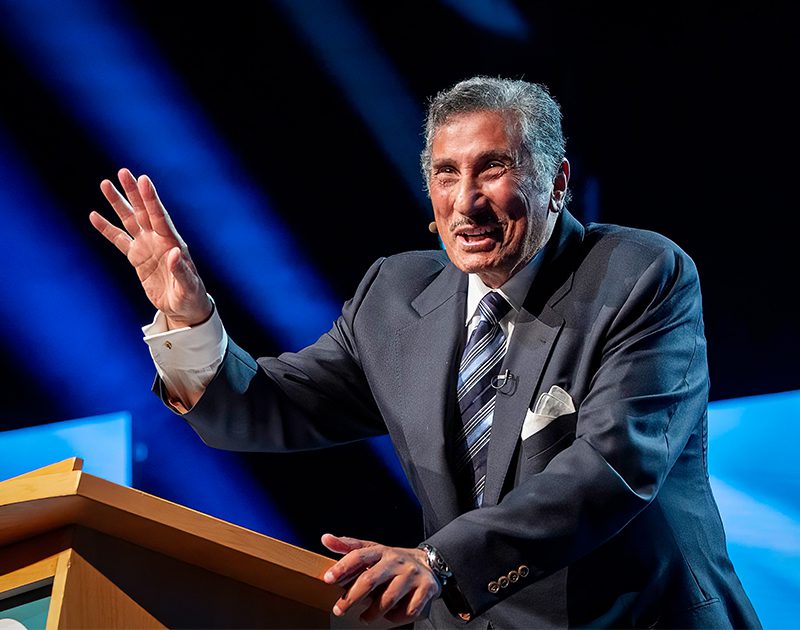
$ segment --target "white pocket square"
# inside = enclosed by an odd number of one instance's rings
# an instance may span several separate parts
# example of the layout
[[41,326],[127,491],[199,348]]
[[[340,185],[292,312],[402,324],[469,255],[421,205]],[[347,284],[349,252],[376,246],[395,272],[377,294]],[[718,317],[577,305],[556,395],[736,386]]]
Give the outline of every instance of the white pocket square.
[[574,404],[570,395],[564,389],[554,384],[548,392],[541,394],[533,409],[529,409],[526,414],[521,433],[522,441],[544,428],[556,418],[575,411]]

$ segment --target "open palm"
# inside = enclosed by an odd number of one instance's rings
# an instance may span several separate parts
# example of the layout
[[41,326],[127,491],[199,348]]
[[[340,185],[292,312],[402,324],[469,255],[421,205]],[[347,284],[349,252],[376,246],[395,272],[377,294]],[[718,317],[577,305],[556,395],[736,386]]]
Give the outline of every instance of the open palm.
[[148,298],[154,306],[165,314],[171,328],[194,325],[208,318],[212,308],[203,283],[196,270],[185,243],[176,230],[151,181],[145,174],[136,179],[128,169],[120,169],[119,180],[125,195],[121,194],[110,180],[102,180],[100,188],[125,228],[118,228],[97,212],[90,213],[90,221],[99,232],[125,255],[135,270]]

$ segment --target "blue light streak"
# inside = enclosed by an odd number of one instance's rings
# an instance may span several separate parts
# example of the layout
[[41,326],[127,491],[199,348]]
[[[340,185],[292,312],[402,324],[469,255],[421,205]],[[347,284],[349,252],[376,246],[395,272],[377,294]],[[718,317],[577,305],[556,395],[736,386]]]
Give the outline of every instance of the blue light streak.
[[423,186],[419,170],[419,155],[422,148],[421,127],[423,116],[420,107],[411,96],[402,79],[369,30],[345,0],[277,0],[277,3],[314,50],[322,67],[332,76],[366,125],[390,162],[403,179],[409,190],[419,203],[420,210],[430,215],[430,205]]
[[[312,342],[328,329],[340,311],[340,305],[300,252],[300,247],[254,184],[245,177],[243,168],[218,138],[192,99],[181,90],[179,77],[170,73],[143,33],[137,31],[131,16],[123,15],[116,4],[91,0],[75,4],[33,0],[22,3],[5,3],[6,18],[0,26],[19,49],[96,141],[123,165],[146,165],[160,192],[161,197],[191,249],[202,248],[260,322],[280,340],[286,349],[298,349]],[[373,118],[386,133],[403,118],[373,111]],[[415,165],[417,148],[405,141],[409,130],[404,128],[399,141],[392,143],[390,149],[412,154]],[[375,447],[395,476],[400,465],[382,449]],[[394,105],[401,111],[404,98]],[[373,71],[385,70],[379,62]]]
[[128,315],[133,309],[102,268],[100,261],[93,259],[60,208],[41,192],[47,186],[30,175],[30,169],[21,163],[20,154],[0,129],[0,203],[5,239],[0,251],[0,283],[5,297],[0,302],[0,315],[4,328],[4,342],[14,354],[17,366],[46,393],[64,400],[62,407],[78,414],[106,412],[105,405],[129,411],[134,420],[134,435],[153,453],[167,453],[157,459],[159,480],[164,493],[189,502],[194,508],[289,541],[294,535],[263,492],[241,468],[234,455],[207,448],[182,420],[167,410],[149,390],[155,372],[138,324]]
[[190,247],[200,249],[214,261],[214,267],[241,296],[260,322],[290,349],[306,346],[329,328],[342,306],[302,254],[301,248],[262,194],[215,132],[192,99],[182,90],[180,78],[171,73],[143,34],[135,29],[134,20],[112,3],[93,0],[71,3],[28,0],[21,3],[7,2],[3,28],[7,36],[51,86],[92,137],[119,162],[120,166],[142,166],[153,177],[163,200]]
[[530,29],[528,24],[515,6],[506,0],[440,0],[446,5],[470,22],[486,30],[512,39],[523,40],[529,36]]

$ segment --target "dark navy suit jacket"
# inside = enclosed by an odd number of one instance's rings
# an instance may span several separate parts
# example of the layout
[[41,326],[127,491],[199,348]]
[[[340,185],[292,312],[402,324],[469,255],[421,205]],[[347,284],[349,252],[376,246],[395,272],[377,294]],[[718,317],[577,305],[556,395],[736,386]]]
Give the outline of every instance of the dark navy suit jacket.
[[[516,323],[503,367],[514,376],[496,398],[483,508],[461,513],[447,455],[448,425],[453,416],[455,377],[464,335],[467,279],[440,251],[412,252],[381,259],[371,267],[330,331],[303,351],[256,360],[231,341],[219,373],[186,418],[207,444],[221,449],[266,451],[318,448],[388,432],[421,505],[427,539],[446,559],[474,616],[469,627],[520,628],[757,628],[761,626],[728,558],[723,527],[709,484],[706,461],[708,376],[700,288],[694,263],[674,242],[652,232],[601,224],[582,226],[565,210],[543,254],[544,259]],[[523,441],[520,434],[526,413],[553,384],[569,392],[576,408]],[[437,599],[424,626],[457,627],[465,625]]]

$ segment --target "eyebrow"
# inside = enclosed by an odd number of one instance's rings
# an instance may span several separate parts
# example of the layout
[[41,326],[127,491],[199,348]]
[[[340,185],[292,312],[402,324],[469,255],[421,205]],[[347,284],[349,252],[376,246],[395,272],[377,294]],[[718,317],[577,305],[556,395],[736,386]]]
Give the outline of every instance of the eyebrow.
[[[494,160],[506,161],[514,163],[515,161],[513,157],[508,151],[490,150],[478,154],[475,161],[479,163]],[[450,158],[440,158],[432,161],[432,168],[439,168],[445,166],[453,166],[456,164],[454,160]]]

